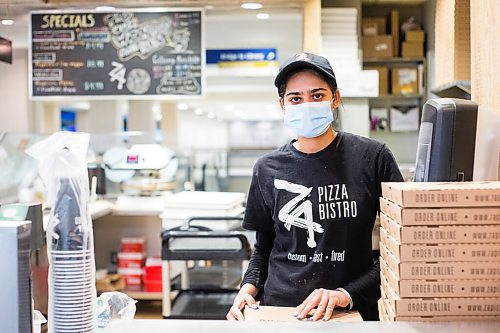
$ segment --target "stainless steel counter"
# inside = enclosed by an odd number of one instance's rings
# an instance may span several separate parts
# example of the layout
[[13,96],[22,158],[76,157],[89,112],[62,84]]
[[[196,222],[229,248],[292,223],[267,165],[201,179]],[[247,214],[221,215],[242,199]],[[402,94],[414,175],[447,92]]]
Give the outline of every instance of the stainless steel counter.
[[349,333],[437,333],[443,332],[450,333],[500,333],[500,321],[492,322],[423,323],[397,322],[396,323],[380,322],[342,323],[289,322],[285,323],[261,322],[240,322],[218,321],[184,320],[158,320],[146,320],[116,321],[111,323],[106,329],[99,331],[99,333],[135,333],[140,332],[155,333],[176,332],[187,333],[231,333],[235,332],[242,333],[287,333],[320,332]]

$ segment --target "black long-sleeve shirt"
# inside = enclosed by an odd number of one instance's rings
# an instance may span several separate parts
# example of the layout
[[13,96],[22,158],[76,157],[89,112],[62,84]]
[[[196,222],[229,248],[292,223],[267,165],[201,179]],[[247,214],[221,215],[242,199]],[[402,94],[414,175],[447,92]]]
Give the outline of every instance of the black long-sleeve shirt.
[[297,306],[316,288],[330,289],[343,288],[350,294],[354,306],[365,320],[378,320],[377,301],[380,297],[380,269],[378,260],[373,260],[371,238],[375,217],[379,210],[379,200],[382,182],[403,180],[393,156],[386,146],[373,140],[340,131],[333,142],[319,153],[306,154],[296,150],[291,143],[259,159],[255,166],[243,224],[244,228],[257,231],[255,249],[242,283],[251,283],[260,289],[261,304],[281,306]]

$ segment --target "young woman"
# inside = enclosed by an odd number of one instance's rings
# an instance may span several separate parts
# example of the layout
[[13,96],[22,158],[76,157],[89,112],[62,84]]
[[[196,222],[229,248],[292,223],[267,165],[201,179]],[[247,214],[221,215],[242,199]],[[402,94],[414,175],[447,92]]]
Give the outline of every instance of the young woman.
[[275,80],[285,124],[297,134],[297,139],[258,160],[254,167],[243,227],[256,232],[257,242],[240,290],[227,316],[228,320],[242,320],[244,306],[256,307],[256,298],[262,305],[283,306],[296,306],[296,317],[303,320],[311,309],[317,308],[312,320],[329,320],[335,307],[358,310],[364,320],[378,320],[377,301],[380,297],[379,261],[372,258],[372,231],[379,205],[382,182],[404,181],[390,150],[383,143],[345,132],[337,132],[332,129],[333,113],[341,102],[334,73],[327,59],[310,53],[300,53],[285,62]]

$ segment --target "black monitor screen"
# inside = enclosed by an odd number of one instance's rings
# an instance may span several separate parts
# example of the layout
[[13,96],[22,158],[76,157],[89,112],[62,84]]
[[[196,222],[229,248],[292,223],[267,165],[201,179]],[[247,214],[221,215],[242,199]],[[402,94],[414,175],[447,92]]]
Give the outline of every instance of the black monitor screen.
[[10,40],[0,37],[0,61],[7,62],[7,63],[12,64],[12,43]]

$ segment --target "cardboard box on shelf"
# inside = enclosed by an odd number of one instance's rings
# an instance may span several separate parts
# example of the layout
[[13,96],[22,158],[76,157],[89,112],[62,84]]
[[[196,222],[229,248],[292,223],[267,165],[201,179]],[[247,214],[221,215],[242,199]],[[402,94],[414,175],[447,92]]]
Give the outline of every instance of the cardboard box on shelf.
[[390,19],[390,26],[393,45],[392,52],[393,50],[393,56],[395,57],[399,57],[399,32],[400,28],[399,23],[399,11],[397,10],[391,10]]
[[466,262],[462,261],[434,262],[400,262],[387,248],[381,241],[379,245],[381,256],[392,271],[400,280],[419,279],[471,279],[500,280],[500,264],[496,261],[470,261]]
[[392,39],[390,35],[380,35],[376,36],[363,36],[362,40],[363,50],[363,58],[367,59],[370,58],[390,58],[393,56],[392,45]]
[[105,292],[118,291],[124,289],[125,285],[125,282],[122,276],[118,274],[108,274],[102,278],[98,279],[96,277],[96,290],[100,293]]
[[424,57],[424,46],[423,42],[407,41],[402,43],[402,49],[401,53],[402,57],[407,58],[417,58]]
[[464,261],[495,261],[500,263],[500,243],[490,244],[437,244],[431,245],[415,244],[400,244],[391,236],[387,232],[382,226],[380,229],[380,237],[381,241],[394,256],[401,262],[423,262]]
[[363,22],[362,24],[362,28],[363,36],[374,36],[379,35],[379,32],[377,24],[373,22]]
[[381,66],[377,66],[375,67],[364,67],[365,70],[376,70],[378,71],[379,79],[379,96],[384,96],[388,94],[389,82],[388,78],[389,74],[389,69],[386,67]]
[[385,230],[400,243],[405,244],[431,244],[454,243],[500,243],[500,225],[486,225],[464,226],[402,226],[393,221],[383,213],[380,213],[380,221]]
[[500,181],[484,181],[482,182],[402,182],[382,183],[382,196],[386,199],[403,207],[423,207],[427,208],[440,207],[500,207]]
[[382,257],[380,263],[381,273],[392,289],[400,298],[429,297],[500,297],[500,280],[471,280],[473,279],[464,280],[399,280],[389,267]]
[[415,30],[411,31],[407,31],[405,34],[405,41],[410,42],[419,42],[423,43],[425,40],[425,31],[421,30]]
[[420,120],[420,116],[419,107],[416,105],[392,105],[390,109],[390,130],[393,132],[399,132],[418,131],[419,127]]
[[427,225],[427,226],[440,225],[496,225],[500,224],[500,207],[496,207],[444,208],[404,208],[382,197],[380,199],[380,208],[382,212],[397,223],[404,226]]
[[386,301],[385,305],[397,316],[409,316],[413,317],[428,316],[459,316],[463,315],[472,316],[500,316],[500,298],[399,298],[391,289],[386,281],[382,280],[382,296]]
[[391,91],[393,95],[413,95],[418,94],[418,70],[415,66],[414,68],[395,68],[391,69],[391,76],[392,80]]
[[[362,25],[363,35],[382,35],[386,35],[387,31],[386,24],[386,18],[384,17],[366,17],[362,19]],[[365,30],[365,27],[368,28],[368,31]],[[375,29],[376,33],[374,34],[373,33]],[[368,32],[368,34],[365,33]]]
[[[246,306],[244,312],[245,321],[254,321],[277,322],[301,322],[297,318],[292,315],[295,313],[295,307],[260,306],[255,310]],[[328,321],[333,322],[356,322],[363,321],[359,313],[355,311],[334,310],[333,317]],[[312,317],[314,310],[309,313],[308,317]]]

